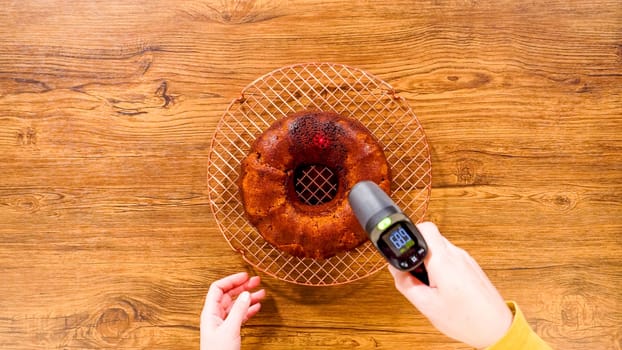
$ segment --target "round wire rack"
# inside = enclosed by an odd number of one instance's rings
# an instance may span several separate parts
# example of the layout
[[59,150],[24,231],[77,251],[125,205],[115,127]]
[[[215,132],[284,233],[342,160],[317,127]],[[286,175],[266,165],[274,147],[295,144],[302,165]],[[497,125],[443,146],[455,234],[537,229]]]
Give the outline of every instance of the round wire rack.
[[386,262],[370,242],[366,242],[357,248],[323,260],[291,256],[268,243],[246,219],[237,184],[241,160],[248,154],[253,140],[275,121],[292,113],[307,110],[331,111],[358,120],[363,123],[382,145],[391,169],[392,178],[391,197],[400,208],[414,221],[423,221],[431,190],[431,165],[429,148],[423,129],[407,102],[398,95],[390,85],[365,71],[340,64],[324,63],[309,63],[281,67],[255,80],[242,90],[241,97],[232,101],[219,121],[211,142],[208,163],[208,184],[210,204],[217,223],[224,237],[233,249],[239,252],[248,263],[267,274],[279,279],[297,284],[320,286],[343,284],[369,276],[386,266]]

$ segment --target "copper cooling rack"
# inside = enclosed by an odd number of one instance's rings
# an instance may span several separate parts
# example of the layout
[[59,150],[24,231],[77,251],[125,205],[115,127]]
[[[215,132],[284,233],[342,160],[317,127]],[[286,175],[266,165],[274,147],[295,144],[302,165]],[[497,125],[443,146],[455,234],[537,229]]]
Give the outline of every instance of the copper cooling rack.
[[217,127],[211,143],[208,168],[208,185],[211,208],[222,233],[233,249],[241,253],[248,263],[274,277],[297,284],[322,286],[348,283],[368,276],[385,267],[386,263],[369,241],[357,248],[325,260],[294,257],[277,249],[265,241],[259,233],[245,219],[243,206],[239,197],[237,184],[240,162],[247,154],[254,139],[276,120],[292,113],[304,110],[319,110],[335,112],[361,121],[379,141],[383,146],[392,174],[392,198],[413,221],[421,221],[426,211],[431,189],[431,168],[430,153],[423,129],[406,101],[398,95],[390,85],[365,71],[339,64],[323,63],[311,63],[287,66],[277,69],[255,80],[242,90],[241,97],[233,100],[224,113]]

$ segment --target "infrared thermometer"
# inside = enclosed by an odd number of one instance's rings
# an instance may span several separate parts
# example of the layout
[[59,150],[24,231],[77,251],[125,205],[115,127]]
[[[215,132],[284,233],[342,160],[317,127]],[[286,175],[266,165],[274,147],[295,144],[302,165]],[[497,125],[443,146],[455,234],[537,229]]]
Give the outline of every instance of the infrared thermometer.
[[372,243],[391,265],[400,270],[409,272],[423,283],[429,285],[429,281],[423,260],[427,253],[427,246],[421,233],[413,223],[378,185],[370,181],[363,181],[354,185],[348,196],[349,203],[360,224],[367,234]]

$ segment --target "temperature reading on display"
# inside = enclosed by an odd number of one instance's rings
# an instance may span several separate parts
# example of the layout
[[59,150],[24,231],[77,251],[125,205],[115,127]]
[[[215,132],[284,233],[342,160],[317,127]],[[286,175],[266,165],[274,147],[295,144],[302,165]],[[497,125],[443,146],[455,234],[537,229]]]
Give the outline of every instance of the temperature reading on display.
[[401,225],[396,225],[396,227],[384,235],[384,239],[391,249],[396,255],[400,255],[407,251],[411,247],[415,245],[415,243],[406,229]]
[[404,248],[407,244],[408,242],[412,240],[407,233],[401,226],[400,228],[393,233],[391,234],[390,239],[394,246],[401,252],[403,247]]

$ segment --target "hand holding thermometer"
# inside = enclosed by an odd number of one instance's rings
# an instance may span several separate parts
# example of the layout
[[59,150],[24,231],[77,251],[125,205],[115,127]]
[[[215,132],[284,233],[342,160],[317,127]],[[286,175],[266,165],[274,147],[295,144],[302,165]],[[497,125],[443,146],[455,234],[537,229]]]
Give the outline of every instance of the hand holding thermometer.
[[428,276],[423,263],[423,259],[427,253],[427,246],[421,234],[411,221],[388,196],[384,191],[373,182],[369,181],[363,181],[358,183],[351,189],[348,198],[351,207],[360,224],[367,233],[371,241],[391,265],[400,270],[407,271],[424,283],[429,285]]

